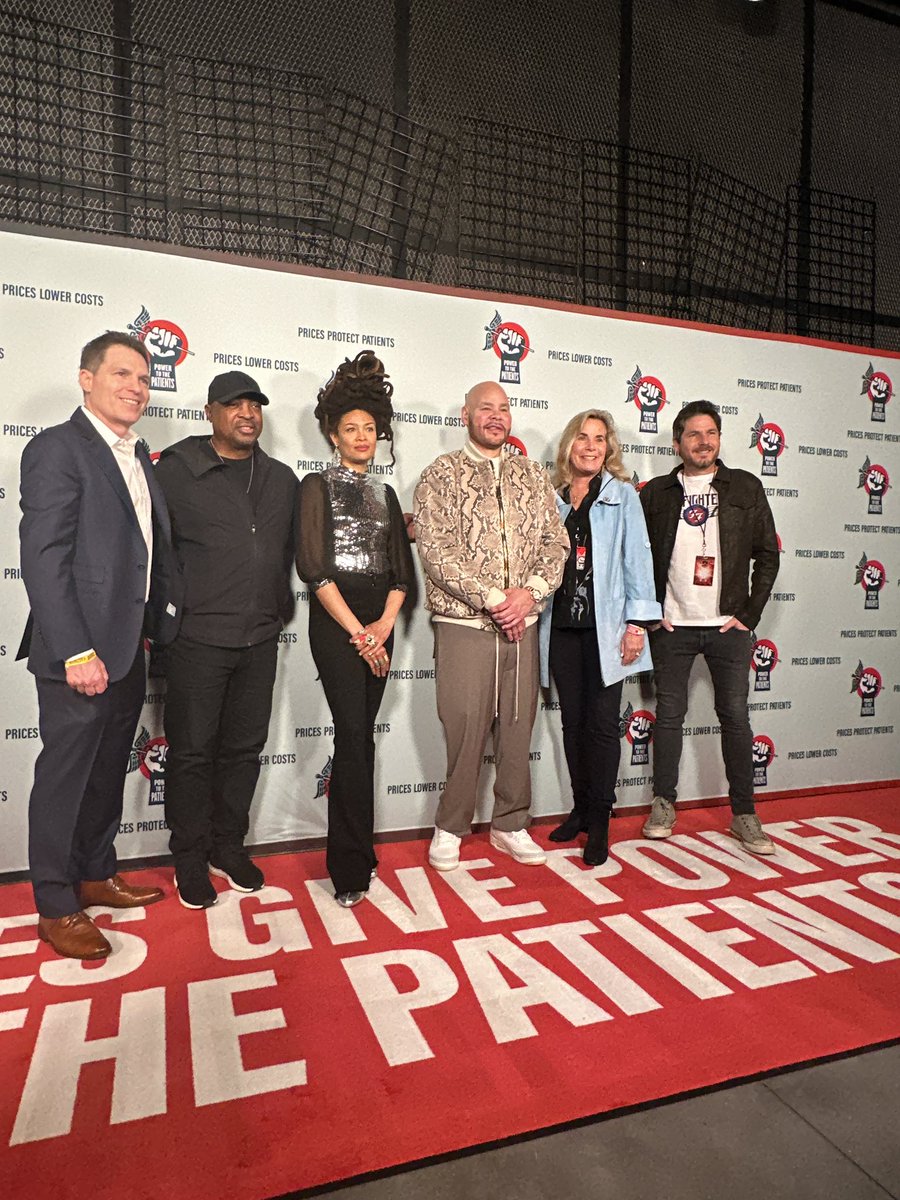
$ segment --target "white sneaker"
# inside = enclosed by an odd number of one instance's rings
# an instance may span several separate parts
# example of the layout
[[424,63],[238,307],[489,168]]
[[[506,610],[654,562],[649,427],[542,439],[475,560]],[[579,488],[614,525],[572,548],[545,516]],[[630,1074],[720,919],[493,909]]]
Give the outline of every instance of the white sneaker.
[[457,868],[459,863],[459,856],[461,837],[436,827],[429,849],[428,858],[429,863],[434,869],[446,872]]
[[498,830],[492,827],[490,831],[490,842],[491,846],[511,856],[520,863],[531,865],[540,865],[546,863],[546,853],[530,836],[526,830],[520,830],[512,832],[506,832]]

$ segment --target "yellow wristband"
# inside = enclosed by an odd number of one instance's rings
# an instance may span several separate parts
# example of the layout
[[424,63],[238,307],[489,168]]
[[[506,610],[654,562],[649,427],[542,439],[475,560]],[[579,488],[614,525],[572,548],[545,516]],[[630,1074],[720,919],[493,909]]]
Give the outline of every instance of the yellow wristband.
[[77,666],[86,664],[97,658],[96,651],[92,650],[82,655],[65,660],[65,665],[66,669]]

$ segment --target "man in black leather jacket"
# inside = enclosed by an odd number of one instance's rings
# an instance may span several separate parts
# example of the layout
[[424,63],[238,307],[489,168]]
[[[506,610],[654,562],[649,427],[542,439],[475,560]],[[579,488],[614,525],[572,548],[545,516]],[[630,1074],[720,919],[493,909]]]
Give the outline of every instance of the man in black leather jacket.
[[690,671],[698,653],[706,660],[712,680],[732,812],[731,833],[753,854],[772,854],[775,849],[756,816],[753,799],[752,735],[748,707],[751,637],[777,576],[779,553],[773,517],[760,480],[745,470],[727,468],[718,457],[721,423],[717,408],[705,400],[685,405],[673,423],[673,445],[682,462],[670,474],[649,481],[640,493],[653,555],[657,599],[663,604],[664,620],[650,635],[658,704],[654,734],[654,800],[642,833],[649,838],[670,837],[676,821],[675,803]]

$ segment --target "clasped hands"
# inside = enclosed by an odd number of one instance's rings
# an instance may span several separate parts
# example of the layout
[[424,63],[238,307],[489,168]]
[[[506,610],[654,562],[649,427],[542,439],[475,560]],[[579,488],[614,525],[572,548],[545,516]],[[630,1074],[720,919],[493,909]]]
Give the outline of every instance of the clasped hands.
[[390,659],[383,645],[392,632],[393,623],[384,616],[362,628],[349,639],[361,657],[365,660],[376,677],[386,677],[389,671]]
[[504,588],[505,600],[489,609],[490,617],[510,642],[520,642],[525,633],[525,619],[534,609],[535,601],[530,591],[524,588]]

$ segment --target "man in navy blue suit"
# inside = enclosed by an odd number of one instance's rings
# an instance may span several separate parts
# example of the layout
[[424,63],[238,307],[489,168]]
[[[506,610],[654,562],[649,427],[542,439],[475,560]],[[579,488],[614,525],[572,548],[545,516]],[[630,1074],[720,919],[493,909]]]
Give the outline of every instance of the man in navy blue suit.
[[78,378],[85,403],[66,422],[43,430],[25,447],[21,467],[21,567],[32,611],[19,652],[36,678],[42,750],[37,760],[29,811],[29,861],[41,937],[63,956],[95,960],[111,953],[110,944],[83,909],[90,906],[133,907],[163,899],[161,889],[132,887],[117,874],[114,840],[121,819],[124,778],[145,691],[144,636],[169,641],[177,629],[179,580],[173,562],[168,514],[148,456],[133,430],[149,399],[149,355],[141,342],[125,333],[109,332],[91,341],[83,350]]

